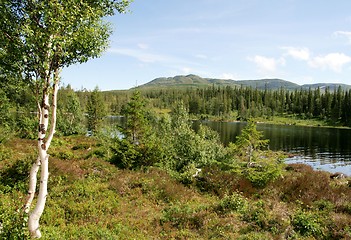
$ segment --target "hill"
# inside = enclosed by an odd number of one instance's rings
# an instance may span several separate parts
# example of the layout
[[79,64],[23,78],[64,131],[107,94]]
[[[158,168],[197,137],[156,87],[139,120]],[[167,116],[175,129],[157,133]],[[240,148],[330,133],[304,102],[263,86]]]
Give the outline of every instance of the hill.
[[189,75],[181,75],[173,77],[163,77],[157,78],[145,84],[139,86],[138,88],[151,88],[188,87],[196,87],[217,86],[248,87],[256,88],[262,90],[266,89],[270,89],[274,90],[282,88],[289,90],[293,90],[302,88],[305,89],[317,89],[318,87],[323,91],[327,86],[332,91],[340,86],[345,90],[351,90],[351,85],[342,84],[328,83],[309,84],[299,85],[295,83],[281,79],[269,79],[247,80],[229,80],[225,79],[205,78],[195,75],[191,74]]
[[339,85],[343,90],[351,90],[351,85],[344,84],[330,83],[319,83],[315,84],[305,84],[301,86],[304,89],[309,89],[309,88],[313,89],[317,89],[319,87],[321,91],[323,91],[328,87],[330,91],[334,91],[334,90],[338,89]]
[[190,74],[192,75],[188,75],[184,76],[180,75],[179,76],[164,78],[166,77],[157,78],[143,85],[139,86],[139,88],[152,87],[185,87],[193,86],[196,87],[202,87],[214,85],[226,85],[239,86],[241,85],[237,84],[232,80],[212,79],[199,77],[199,76]]

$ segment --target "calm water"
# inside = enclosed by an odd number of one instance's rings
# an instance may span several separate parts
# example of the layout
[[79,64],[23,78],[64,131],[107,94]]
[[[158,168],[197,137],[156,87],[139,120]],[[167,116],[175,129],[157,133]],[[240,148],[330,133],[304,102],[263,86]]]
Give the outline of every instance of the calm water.
[[[291,153],[292,157],[286,159],[286,163],[305,163],[310,165],[314,168],[332,172],[343,172],[351,177],[351,129],[343,129],[310,127],[283,125],[261,124],[257,124],[257,130],[262,131],[265,139],[269,139],[269,146],[271,150],[280,150]],[[202,124],[210,127],[219,132],[221,139],[224,144],[231,142],[235,142],[236,138],[240,133],[242,129],[246,126],[246,123],[238,122],[223,122],[201,121]],[[108,118],[110,124],[118,123],[123,125],[123,117],[112,116]],[[195,129],[199,122],[195,122]]]
[[[270,139],[269,147],[273,150],[282,150],[291,154],[294,156],[286,159],[286,163],[296,163],[296,162],[309,164],[314,168],[324,170],[331,172],[342,172],[348,175],[351,175],[351,129],[341,129],[327,128],[309,127],[282,125],[261,124],[257,124],[257,130],[262,131],[265,139]],[[236,136],[240,134],[241,130],[247,124],[239,122],[220,122],[202,121],[202,124],[210,127],[219,132],[222,142],[226,144],[229,142],[235,142]]]

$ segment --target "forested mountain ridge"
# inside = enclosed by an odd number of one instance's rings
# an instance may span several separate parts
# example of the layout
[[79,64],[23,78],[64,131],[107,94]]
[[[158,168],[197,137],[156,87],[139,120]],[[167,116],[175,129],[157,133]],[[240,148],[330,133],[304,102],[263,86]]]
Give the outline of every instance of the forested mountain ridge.
[[344,84],[338,83],[317,83],[315,84],[308,84],[302,85],[302,88],[307,89],[312,88],[310,89],[314,89],[313,90],[318,88],[319,87],[321,91],[326,90],[324,89],[329,88],[329,90],[333,91],[337,89],[338,89],[339,85],[343,90],[349,90],[351,89],[351,85]]
[[299,85],[295,83],[281,79],[269,79],[247,80],[231,80],[225,79],[205,78],[195,75],[192,74],[188,75],[180,75],[173,77],[163,77],[157,78],[145,84],[139,86],[138,88],[152,88],[175,87],[203,87],[215,85],[216,86],[249,87],[256,88],[262,90],[267,89],[272,90],[276,90],[282,88],[289,90],[293,90],[302,88],[305,89],[317,89],[318,87],[322,90],[327,87],[331,90],[337,89],[339,85],[345,90],[351,89],[351,85],[332,83],[325,83],[309,84]]

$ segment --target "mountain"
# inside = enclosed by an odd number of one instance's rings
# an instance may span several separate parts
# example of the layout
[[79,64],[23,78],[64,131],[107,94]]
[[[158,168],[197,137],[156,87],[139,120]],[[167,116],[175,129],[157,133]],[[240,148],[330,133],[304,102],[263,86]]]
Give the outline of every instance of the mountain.
[[317,89],[319,87],[321,91],[323,91],[328,87],[330,91],[332,91],[337,90],[339,86],[344,90],[351,90],[351,85],[344,84],[330,83],[318,83],[316,84],[305,84],[301,86],[304,89],[309,89],[309,88],[313,89]]
[[223,86],[228,85],[235,86],[239,86],[241,85],[237,84],[232,80],[214,79],[206,78],[202,78],[196,75],[191,74],[191,75],[182,76],[182,75],[178,76],[165,78],[166,77],[157,78],[143,85],[138,86],[142,88],[147,87],[182,87],[180,86],[188,87],[192,86],[197,87],[202,87],[206,86],[219,85]]
[[301,89],[299,88],[308,89],[315,89],[319,87],[322,91],[327,87],[332,91],[340,86],[345,90],[351,90],[351,85],[341,84],[328,83],[308,84],[302,85],[302,86],[292,82],[280,79],[270,79],[248,80],[230,80],[210,78],[203,78],[196,75],[191,74],[186,76],[182,75],[171,77],[163,77],[157,78],[145,84],[138,86],[138,88],[154,88],[187,87],[196,87],[217,86],[248,87],[256,88],[261,90],[268,89],[278,89],[283,88],[288,90]]
[[299,85],[285,80],[279,79],[262,79],[258,80],[246,80],[234,81],[237,83],[243,86],[255,88],[260,89],[278,89],[283,88],[288,90],[292,90],[296,89],[300,87]]

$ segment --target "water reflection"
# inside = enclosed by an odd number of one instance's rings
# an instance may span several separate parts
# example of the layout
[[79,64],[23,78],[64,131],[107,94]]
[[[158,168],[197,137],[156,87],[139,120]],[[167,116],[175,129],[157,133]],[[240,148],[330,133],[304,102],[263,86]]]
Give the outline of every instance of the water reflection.
[[[282,150],[292,154],[293,157],[288,158],[286,162],[290,163],[297,162],[309,164],[315,168],[332,172],[342,172],[351,176],[351,129],[320,128],[318,127],[309,127],[285,125],[258,124],[257,129],[263,132],[264,138],[270,140],[269,148],[273,150]],[[202,125],[206,125],[219,132],[223,143],[227,144],[234,141],[246,124],[239,122],[220,122],[202,121]]]
[[[342,172],[351,176],[351,129],[344,129],[309,127],[286,125],[257,124],[257,129],[263,132],[263,137],[270,140],[269,145],[270,149],[275,150],[281,150],[289,153],[293,156],[286,159],[286,163],[305,163],[310,165],[314,168],[332,172]],[[240,133],[242,129],[246,126],[246,123],[238,122],[223,122],[201,121],[201,123],[219,132],[221,140],[225,145],[231,142],[235,142],[236,138]],[[109,124],[113,125],[124,125],[126,119],[119,116],[108,117]],[[200,123],[200,121],[194,121],[194,128],[197,129]]]

